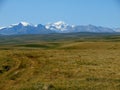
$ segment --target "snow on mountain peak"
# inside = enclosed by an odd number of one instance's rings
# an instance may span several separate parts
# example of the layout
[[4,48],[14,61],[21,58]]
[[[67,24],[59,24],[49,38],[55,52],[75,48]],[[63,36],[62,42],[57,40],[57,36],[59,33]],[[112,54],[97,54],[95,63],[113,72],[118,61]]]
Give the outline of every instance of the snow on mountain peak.
[[6,28],[13,28],[15,26],[21,25],[25,27],[28,26],[33,26],[35,25],[25,22],[21,22],[19,23],[9,25],[11,26],[4,27],[0,27],[0,30]]
[[67,24],[63,21],[59,21],[57,22],[53,23],[56,25],[63,25]]
[[113,31],[120,32],[120,28],[115,28],[117,29],[113,29],[115,30]]
[[22,22],[18,23],[21,24],[24,26],[29,26],[30,24],[26,22]]
[[4,27],[0,27],[0,30],[6,28]]
[[67,29],[68,25],[67,23],[66,25],[66,23],[62,21],[57,21],[59,22],[52,23],[48,23],[46,26],[47,29],[54,30],[58,30],[63,31]]

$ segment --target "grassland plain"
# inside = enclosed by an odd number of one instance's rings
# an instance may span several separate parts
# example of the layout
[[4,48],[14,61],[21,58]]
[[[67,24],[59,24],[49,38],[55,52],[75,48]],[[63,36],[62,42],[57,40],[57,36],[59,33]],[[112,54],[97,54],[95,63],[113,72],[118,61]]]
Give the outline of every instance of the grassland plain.
[[7,38],[9,37],[1,37],[0,43],[1,42],[2,42],[0,46],[0,90],[120,90],[120,41],[119,43],[120,38],[119,35],[112,36],[106,35],[101,37],[101,35],[98,37],[91,35],[93,36],[87,37],[90,35],[84,35],[83,37],[79,37],[76,34],[76,38],[73,34],[71,40],[67,38],[72,36],[70,35],[66,37],[65,35],[63,39],[58,36],[55,40],[56,34],[55,37],[51,36],[48,36],[48,38],[43,38],[43,36],[37,36],[35,35],[33,39],[30,35],[25,38],[25,36],[14,36]]

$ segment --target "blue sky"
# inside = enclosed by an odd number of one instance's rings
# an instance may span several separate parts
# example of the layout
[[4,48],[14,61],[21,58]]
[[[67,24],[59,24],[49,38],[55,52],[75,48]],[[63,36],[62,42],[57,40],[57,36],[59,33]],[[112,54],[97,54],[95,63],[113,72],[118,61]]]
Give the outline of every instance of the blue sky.
[[42,23],[40,24],[45,24],[49,22],[64,21],[69,24],[83,25],[92,24],[98,26],[112,27],[112,28],[116,27],[120,27],[120,0],[0,0],[0,26],[6,26],[11,24],[21,22],[19,21],[24,21],[29,22],[35,24]]

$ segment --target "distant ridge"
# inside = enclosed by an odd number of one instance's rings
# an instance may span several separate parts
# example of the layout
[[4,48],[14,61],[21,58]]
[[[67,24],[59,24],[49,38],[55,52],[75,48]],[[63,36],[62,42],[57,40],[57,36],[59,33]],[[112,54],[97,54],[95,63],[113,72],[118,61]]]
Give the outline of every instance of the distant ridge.
[[14,35],[29,34],[43,34],[58,33],[68,33],[85,32],[100,33],[111,33],[120,32],[120,29],[116,28],[118,29],[113,29],[105,27],[100,26],[88,25],[84,26],[86,25],[72,25],[66,24],[66,23],[62,21],[60,21],[53,23],[49,23],[45,25],[40,24],[36,25],[31,24],[26,22],[22,22],[15,24],[13,24],[9,26],[5,27],[1,27],[0,30],[0,35]]

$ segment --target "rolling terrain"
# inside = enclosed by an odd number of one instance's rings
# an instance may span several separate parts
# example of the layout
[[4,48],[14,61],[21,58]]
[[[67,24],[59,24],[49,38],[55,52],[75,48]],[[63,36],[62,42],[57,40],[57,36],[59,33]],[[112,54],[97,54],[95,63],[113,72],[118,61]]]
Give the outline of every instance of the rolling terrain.
[[0,36],[0,90],[119,90],[120,88],[120,66],[119,68],[120,62],[120,35],[116,33],[111,34],[111,33],[105,34],[107,33],[103,33],[97,34],[99,33],[72,33],[70,34],[57,34],[35,35],[24,35],[4,36]]

